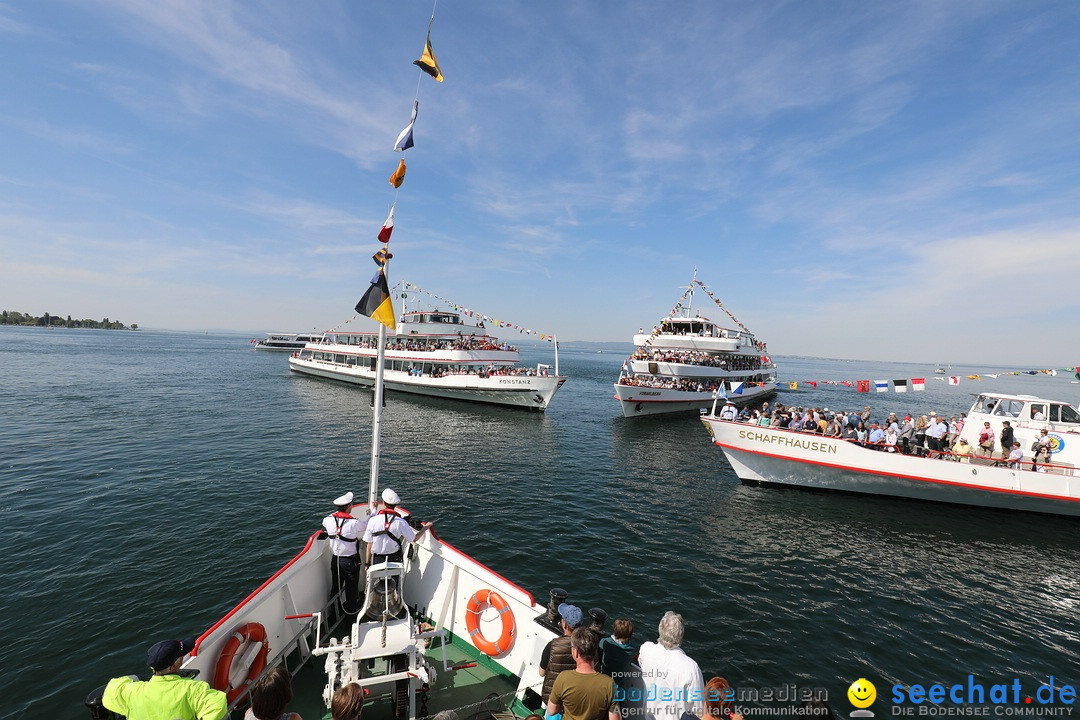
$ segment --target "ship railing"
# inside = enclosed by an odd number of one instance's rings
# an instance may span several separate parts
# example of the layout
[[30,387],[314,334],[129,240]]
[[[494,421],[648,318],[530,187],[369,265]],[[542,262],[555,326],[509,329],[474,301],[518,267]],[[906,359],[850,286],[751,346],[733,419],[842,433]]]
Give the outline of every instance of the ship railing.
[[884,442],[872,443],[849,438],[844,439],[871,449],[887,451],[890,446],[894,452],[908,456],[957,462],[968,462],[975,465],[994,467],[1010,467],[1017,470],[1024,470],[1072,476],[1075,468],[1073,464],[1050,463],[1038,461],[1032,456],[1023,456],[1019,461],[1010,461],[1007,455],[996,457],[992,455],[980,455],[973,451],[967,454],[959,453],[947,449],[935,450],[922,446],[910,445],[905,453],[900,443],[894,446]]
[[[933,450],[928,447],[909,444],[906,452],[901,439],[895,445],[885,442],[871,442],[848,437],[822,436],[828,439],[842,440],[871,450],[889,452],[910,457],[961,462],[966,458],[970,464],[988,467],[1010,467],[1010,462],[1007,456],[980,455],[973,451],[967,454],[958,454],[949,449]],[[1054,474],[1066,476],[1075,476],[1075,464],[1037,461],[1033,456],[1024,455],[1012,469]],[[744,420],[739,419],[730,421],[724,420],[717,415],[716,405],[719,394],[714,396],[713,410],[708,414],[702,413],[705,419],[718,422],[731,422],[741,424],[749,424]],[[809,432],[788,428],[768,426],[772,429],[784,432],[820,436],[818,432]]]

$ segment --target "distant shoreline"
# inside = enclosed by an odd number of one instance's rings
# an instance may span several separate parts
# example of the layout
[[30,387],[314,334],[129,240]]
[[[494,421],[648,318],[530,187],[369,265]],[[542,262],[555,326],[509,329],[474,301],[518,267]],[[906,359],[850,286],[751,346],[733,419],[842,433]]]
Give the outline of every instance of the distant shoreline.
[[106,330],[138,331],[141,329],[136,326],[96,326],[74,325],[69,326],[65,324],[41,325],[25,323],[8,323],[0,322],[0,327],[16,327],[32,329],[60,329],[64,330],[73,329]]
[[126,325],[119,321],[114,321],[107,318],[96,320],[87,318],[75,319],[68,315],[64,317],[54,315],[47,313],[41,316],[34,316],[16,311],[3,310],[0,314],[0,326],[82,329],[134,330],[138,330],[138,324]]

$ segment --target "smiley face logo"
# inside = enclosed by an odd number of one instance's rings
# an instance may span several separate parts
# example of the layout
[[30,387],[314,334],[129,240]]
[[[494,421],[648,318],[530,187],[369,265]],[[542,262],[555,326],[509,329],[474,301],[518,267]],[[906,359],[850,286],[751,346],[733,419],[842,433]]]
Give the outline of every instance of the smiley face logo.
[[848,690],[848,697],[853,706],[860,709],[869,707],[876,700],[876,688],[871,682],[864,678],[860,678],[851,684]]

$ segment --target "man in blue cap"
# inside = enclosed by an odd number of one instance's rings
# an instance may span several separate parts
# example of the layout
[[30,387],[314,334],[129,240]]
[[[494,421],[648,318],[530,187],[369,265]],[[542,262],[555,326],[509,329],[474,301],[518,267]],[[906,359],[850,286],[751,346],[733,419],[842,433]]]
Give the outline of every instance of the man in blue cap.
[[110,680],[103,694],[102,703],[106,709],[124,716],[130,720],[220,720],[227,715],[227,699],[225,693],[211,688],[208,683],[176,674],[187,654],[193,649],[196,638],[182,640],[166,640],[155,644],[147,651],[147,663],[155,672],[149,681],[141,681],[131,675]]
[[542,652],[538,672],[544,679],[541,696],[542,702],[546,708],[550,693],[557,677],[561,671],[575,669],[577,664],[572,654],[570,637],[574,629],[580,626],[583,618],[583,613],[577,606],[562,602],[558,607],[563,635],[552,640],[547,644]]

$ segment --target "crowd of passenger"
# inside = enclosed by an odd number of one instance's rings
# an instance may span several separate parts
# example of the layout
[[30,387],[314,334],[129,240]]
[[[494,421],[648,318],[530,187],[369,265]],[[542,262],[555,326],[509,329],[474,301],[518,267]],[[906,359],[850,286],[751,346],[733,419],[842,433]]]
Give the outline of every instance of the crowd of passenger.
[[[459,338],[436,340],[409,338],[388,338],[386,345],[386,351],[402,351],[429,352],[445,350],[472,351],[479,350],[517,351],[516,347],[508,343],[493,342],[493,338],[485,337],[463,336]],[[356,336],[352,342],[339,343],[365,349],[378,349],[377,339]]]
[[719,355],[696,351],[679,351],[655,349],[648,351],[643,348],[638,348],[630,358],[636,360],[696,365],[719,368],[725,370],[754,370],[762,368],[764,364],[760,355]]
[[[563,632],[545,646],[541,654],[539,672],[543,680],[540,699],[546,717],[579,720],[629,720],[635,718],[654,720],[744,720],[741,711],[745,698],[723,676],[713,676],[706,682],[699,665],[682,648],[685,632],[683,616],[670,610],[659,619],[657,640],[642,642],[639,648],[633,643],[634,623],[628,618],[615,619],[610,634],[605,629],[606,613],[592,608],[586,617],[576,605],[561,603],[553,619]],[[822,694],[808,693],[797,708],[786,708],[790,714],[810,720],[832,720],[833,716]]]
[[[622,385],[660,389],[667,389],[691,392],[715,392],[726,386],[724,381],[708,381],[689,378],[680,378],[643,374],[619,376],[618,384]],[[746,386],[754,386],[762,384],[760,375],[753,381],[749,381],[742,383]],[[731,378],[726,381],[731,383]]]
[[[771,406],[765,401],[760,409],[747,406],[738,411],[732,403],[726,403],[717,413],[720,419],[757,425],[782,428],[799,432],[846,440],[877,450],[915,456],[949,459],[969,464],[973,458],[983,458],[995,464],[1017,469],[1022,467],[1024,453],[1009,421],[1004,421],[1002,431],[995,435],[988,420],[980,431],[977,444],[973,446],[966,438],[960,437],[967,418],[966,413],[948,417],[932,412],[917,417],[907,414],[902,417],[891,411],[883,421],[873,419],[870,406],[865,406],[861,412],[851,411],[832,412],[827,408],[807,408],[786,406],[777,401]],[[1048,432],[1044,429],[1032,449],[1031,470],[1045,471],[1044,465],[1049,463],[1051,448]]]
[[[547,368],[533,368],[491,365],[486,367],[468,366],[437,366],[431,371],[430,376],[436,378],[459,375],[472,375],[480,377],[509,376],[534,377],[546,377],[550,374]],[[419,377],[423,374],[421,368],[415,367],[409,370],[409,374]]]

